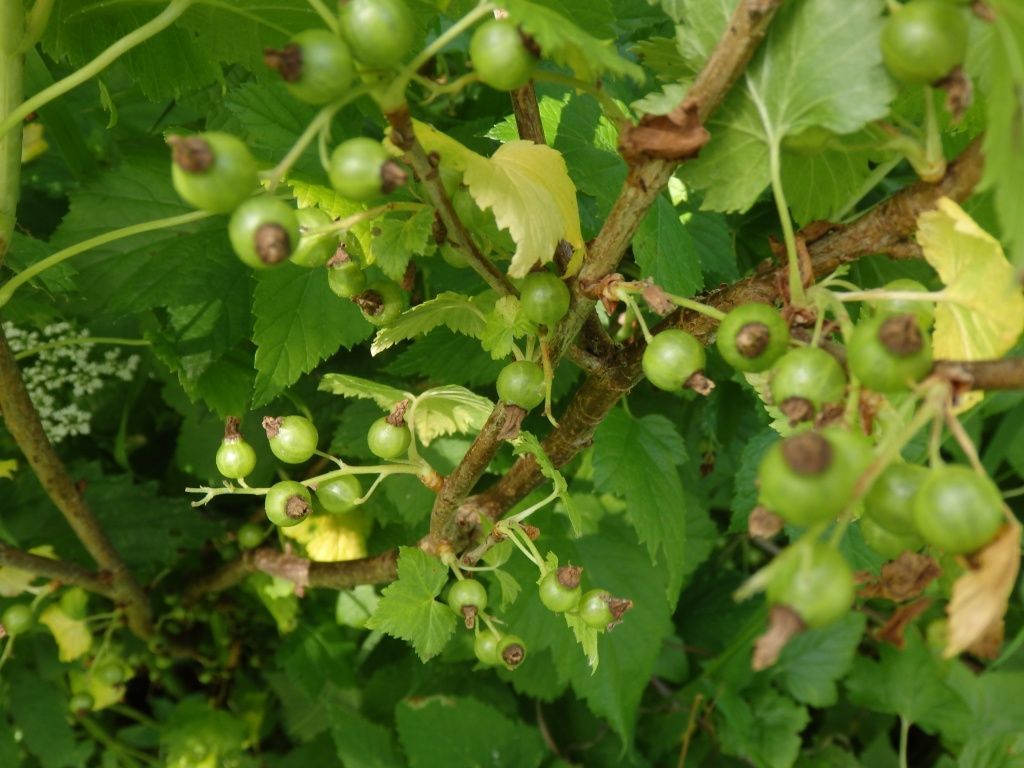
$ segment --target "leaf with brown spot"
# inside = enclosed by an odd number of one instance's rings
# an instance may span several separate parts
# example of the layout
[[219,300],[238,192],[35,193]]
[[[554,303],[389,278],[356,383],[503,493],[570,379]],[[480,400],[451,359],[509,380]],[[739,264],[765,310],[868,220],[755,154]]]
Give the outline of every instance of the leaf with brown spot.
[[1021,527],[1018,523],[1003,526],[998,535],[985,547],[970,557],[967,563],[968,569],[953,585],[952,596],[946,610],[949,618],[949,634],[944,655],[948,658],[967,650],[991,633],[1002,620],[1019,571],[1020,559]]
[[782,605],[773,605],[770,610],[767,630],[756,640],[752,661],[752,667],[754,671],[759,671],[769,668],[777,662],[783,650],[790,640],[806,628],[804,623],[798,614],[788,606]]
[[941,574],[941,569],[935,561],[928,556],[906,551],[895,560],[885,564],[881,570],[881,578],[877,581],[867,581],[860,591],[861,597],[866,598],[878,597],[899,602],[908,600],[921,594],[928,584]]
[[686,100],[666,115],[644,115],[638,125],[625,128],[620,139],[620,149],[624,157],[631,163],[644,158],[658,158],[668,160],[680,160],[695,157],[711,136],[701,123],[696,102]]
[[904,633],[907,626],[931,605],[931,600],[924,598],[898,607],[882,627],[875,631],[874,635],[879,641],[888,643],[898,648],[903,649],[905,642]]

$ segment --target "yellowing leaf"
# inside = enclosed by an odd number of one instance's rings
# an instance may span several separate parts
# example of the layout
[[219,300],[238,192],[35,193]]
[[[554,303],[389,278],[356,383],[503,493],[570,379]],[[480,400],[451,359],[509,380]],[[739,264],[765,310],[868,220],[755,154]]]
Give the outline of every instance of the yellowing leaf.
[[[0,596],[11,597],[18,595],[28,590],[33,581],[38,577],[34,574],[17,568],[9,567],[0,567]],[[29,553],[43,557],[56,558],[52,547],[48,545],[32,548]]]
[[480,209],[492,209],[499,228],[508,230],[517,246],[509,271],[512,277],[524,277],[534,265],[551,261],[559,241],[564,239],[576,249],[583,247],[575,187],[570,178],[562,155],[552,148],[526,141],[514,141],[504,144],[489,158],[478,155],[439,131],[421,123],[416,123],[417,136],[428,151],[438,152],[445,163],[463,172],[463,180]]
[[959,654],[985,635],[989,628],[1002,621],[1018,574],[1020,563],[1021,525],[1011,524],[1003,527],[996,538],[972,557],[969,570],[959,577],[953,586],[951,599],[947,606],[949,633],[944,655],[950,657]]
[[[998,241],[983,229],[951,199],[942,198],[935,209],[919,216],[917,237],[926,259],[936,270],[945,286],[942,292],[944,300],[937,302],[933,348],[936,359],[973,360],[998,358],[1010,349],[1024,330],[1024,298],[1013,268],[1006,258]],[[980,399],[981,393],[971,393],[975,399]]]
[[458,433],[476,432],[480,430],[495,406],[488,398],[476,394],[462,386],[454,385],[446,385],[426,390],[417,397],[413,407],[405,418],[414,426],[418,440],[425,446],[438,437]]
[[370,520],[360,509],[343,515],[313,515],[298,525],[280,530],[284,535],[302,544],[310,560],[324,562],[351,560],[367,556],[366,537],[369,532]]
[[39,622],[47,626],[51,632],[58,646],[60,660],[64,662],[70,662],[86,654],[92,644],[92,636],[85,621],[73,619],[64,612],[58,604],[50,604],[39,617]]
[[8,459],[4,460],[0,460],[0,479],[13,479],[13,476],[18,467],[17,461],[12,459]]

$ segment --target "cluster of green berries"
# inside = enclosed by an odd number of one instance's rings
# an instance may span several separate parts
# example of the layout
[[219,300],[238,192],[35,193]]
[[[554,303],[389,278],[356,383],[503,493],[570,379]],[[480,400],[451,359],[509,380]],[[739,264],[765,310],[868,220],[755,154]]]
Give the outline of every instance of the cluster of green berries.
[[[363,488],[358,478],[350,474],[341,474],[318,483],[313,491],[306,484],[289,480],[279,482],[270,487],[265,498],[265,511],[270,522],[279,527],[289,527],[302,523],[316,508],[330,514],[344,514],[355,508],[363,496]],[[290,464],[306,463],[316,453],[319,435],[314,423],[304,416],[264,417],[263,425],[271,452],[282,462]],[[215,456],[217,468],[224,477],[241,481],[255,470],[256,452],[240,433],[238,420],[232,417],[227,420],[224,437]],[[372,424],[367,434],[367,440],[371,451],[379,458],[390,461],[407,455],[412,441],[411,431],[402,418],[393,414],[379,419]],[[259,526],[245,525],[238,532],[239,544],[245,548],[257,547],[266,534]]]

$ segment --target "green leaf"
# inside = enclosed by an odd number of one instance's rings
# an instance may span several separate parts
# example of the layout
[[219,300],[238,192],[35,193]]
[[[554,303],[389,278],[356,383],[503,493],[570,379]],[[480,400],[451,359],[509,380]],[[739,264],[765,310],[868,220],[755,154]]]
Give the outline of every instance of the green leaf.
[[[892,84],[882,65],[879,44],[884,4],[881,0],[867,0],[851,6],[843,0],[808,0],[800,4],[784,4],[774,19],[765,40],[745,74],[707,126],[713,137],[695,161],[685,164],[682,178],[705,192],[704,207],[724,211],[742,211],[750,207],[769,182],[769,154],[778,151],[783,138],[816,125],[839,134],[853,133],[869,122],[886,116],[892,95]],[[703,37],[693,47],[704,51]]]
[[285,634],[294,631],[298,623],[299,604],[292,582],[260,572],[250,575],[247,579],[247,586],[254,591],[260,601],[271,615],[280,633]]
[[378,331],[371,347],[371,354],[375,355],[402,341],[425,335],[439,326],[444,326],[455,332],[478,339],[483,335],[488,320],[487,313],[495,295],[487,293],[471,298],[455,292],[446,291],[429,300],[417,305],[406,311],[388,327]]
[[686,517],[684,492],[677,468],[686,460],[686,448],[676,429],[668,419],[659,415],[650,415],[637,419],[619,409],[611,411],[595,432],[593,460],[595,484],[599,490],[616,494],[626,502],[629,517],[641,541],[646,543],[652,562],[660,563],[669,573],[667,588],[670,596],[677,595],[682,585],[683,561],[686,542]]
[[260,274],[253,301],[254,339],[257,345],[255,364],[257,371],[254,399],[255,407],[266,404],[340,347],[350,348],[370,335],[371,327],[362,317],[354,303],[340,299],[331,291],[324,271],[304,269],[288,263]]
[[851,673],[845,682],[851,702],[876,711],[900,716],[928,731],[934,733],[951,720],[962,719],[966,712],[964,701],[943,681],[941,663],[928,650],[915,629],[906,632],[906,646],[901,650],[887,644],[881,644],[878,649],[878,661],[860,655],[855,659]]
[[488,314],[485,328],[481,336],[481,343],[484,349],[488,351],[495,360],[504,359],[512,353],[515,339],[527,336],[533,329],[533,324],[522,315],[518,298],[511,296],[503,296],[496,302],[492,312]]
[[437,437],[458,433],[475,432],[480,430],[494,408],[493,402],[463,387],[455,385],[447,385],[426,390],[417,397],[407,416],[416,432],[418,440],[424,445],[428,445]]
[[665,196],[661,194],[640,225],[633,242],[636,263],[641,267],[643,277],[650,277],[660,286],[671,293],[684,296],[695,295],[703,286],[703,281],[700,262],[692,238],[680,219],[680,215]]
[[748,691],[741,693],[725,688],[716,698],[716,708],[721,724],[719,735],[722,752],[742,758],[761,768],[790,768],[797,758],[801,743],[800,733],[810,720],[807,709],[768,687],[753,694]]
[[376,265],[389,277],[397,281],[402,280],[412,256],[428,254],[433,248],[431,242],[434,214],[432,208],[425,207],[407,218],[381,217],[374,222],[367,263]]
[[1020,68],[1024,57],[1024,7],[1014,0],[992,0],[994,15],[992,22],[994,33],[991,41],[992,59],[986,93],[987,120],[983,146],[986,159],[981,187],[994,190],[996,208],[1004,235],[1013,245],[1014,263],[1020,269],[1024,264],[1024,217],[1019,216],[1024,207],[1024,187],[1019,183],[1024,174],[1024,71]]
[[643,69],[620,56],[611,41],[600,41],[581,29],[564,16],[549,8],[524,0],[504,0],[500,3],[508,10],[510,18],[537,42],[545,57],[571,69],[583,80],[594,81],[604,74],[629,77],[638,82],[644,79]]
[[537,768],[547,752],[538,731],[506,716],[488,704],[466,697],[432,696],[401,701],[396,708],[396,720],[399,736],[412,768],[451,768],[455,766]]
[[499,229],[508,229],[517,247],[508,272],[512,277],[524,277],[535,264],[552,261],[558,242],[565,239],[575,250],[583,247],[575,189],[560,153],[550,147],[525,141],[515,141],[504,144],[489,158],[482,157],[430,126],[416,122],[416,134],[428,151],[436,151],[452,168],[463,172],[463,180],[476,203],[483,210],[492,209]]
[[14,666],[5,671],[7,698],[7,707],[21,732],[21,738],[26,749],[36,757],[44,768],[61,768],[79,766],[92,747],[87,744],[78,745],[73,732],[67,721],[68,704],[66,695],[22,666]]
[[[835,214],[862,186],[870,176],[879,151],[847,151],[840,148],[811,155],[784,153],[782,161],[782,183],[794,217],[798,223],[806,223],[818,220],[832,220]],[[863,142],[863,134],[855,134]]]
[[369,399],[377,403],[381,408],[389,411],[399,402],[404,399],[411,399],[415,397],[410,393],[385,385],[370,380],[344,374],[326,374],[322,378],[318,389],[347,397]]
[[800,702],[816,707],[831,707],[839,700],[835,682],[843,677],[850,669],[865,627],[866,617],[858,613],[850,613],[837,623],[797,635],[785,647],[774,669],[791,695]]
[[338,756],[342,761],[345,768],[403,768],[404,763],[399,759],[394,736],[390,730],[365,718],[355,711],[339,708],[332,708],[330,712],[331,730]]
[[415,548],[401,546],[399,550],[398,579],[383,590],[380,601],[366,627],[379,630],[410,643],[421,660],[425,662],[440,653],[454,632],[457,622],[455,614],[449,607],[436,601],[448,578],[448,569],[438,560]]
[[501,592],[500,606],[503,611],[510,605],[515,602],[519,595],[522,588],[518,581],[509,573],[501,569],[492,570],[492,575],[497,579]]
[[[423,378],[429,381],[444,382],[474,387],[493,385],[504,364],[503,360],[494,360],[481,346],[477,340],[451,333],[445,330],[439,330],[405,348],[386,366],[385,371],[391,375]],[[492,322],[489,315],[488,326]]]

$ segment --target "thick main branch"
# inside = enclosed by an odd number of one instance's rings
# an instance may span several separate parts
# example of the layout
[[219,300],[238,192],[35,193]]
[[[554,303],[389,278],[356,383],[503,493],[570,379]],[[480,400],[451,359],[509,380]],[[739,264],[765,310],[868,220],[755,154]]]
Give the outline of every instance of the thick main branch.
[[4,332],[0,325],[0,410],[7,428],[24,455],[47,494],[63,515],[90,555],[101,569],[111,574],[115,599],[124,604],[129,625],[136,634],[146,637],[152,633],[148,598],[108,538],[85,500],[73,481],[45,432],[38,413],[31,400]]
[[34,575],[57,581],[65,585],[78,586],[90,591],[112,599],[116,596],[109,575],[95,573],[78,565],[61,560],[35,555],[0,542],[0,566],[18,569]]

